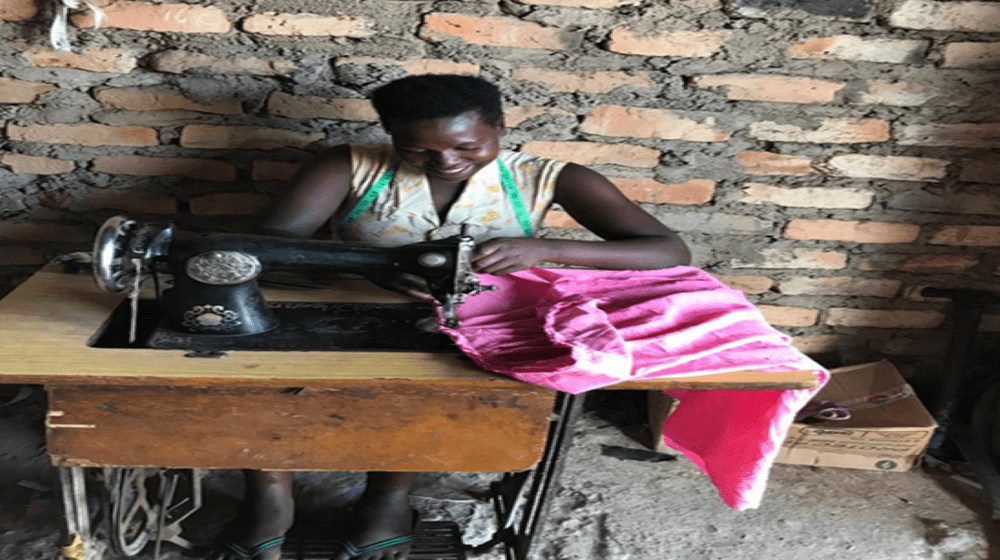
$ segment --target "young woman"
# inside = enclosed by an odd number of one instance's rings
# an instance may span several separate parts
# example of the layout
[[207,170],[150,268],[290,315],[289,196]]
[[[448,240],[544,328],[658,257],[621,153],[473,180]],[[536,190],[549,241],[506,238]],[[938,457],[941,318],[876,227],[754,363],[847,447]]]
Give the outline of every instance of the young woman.
[[[396,80],[376,90],[371,100],[393,142],[389,145],[341,145],[322,153],[299,171],[290,190],[265,216],[258,231],[271,235],[308,238],[329,221],[340,239],[382,246],[393,246],[453,236],[464,230],[478,240],[473,262],[480,273],[504,274],[545,263],[612,269],[659,269],[688,263],[690,255],[681,238],[628,199],[606,178],[587,167],[500,149],[504,127],[499,88],[479,78],[453,75],[422,75]],[[356,506],[350,539],[336,560],[404,560],[408,553],[413,522],[409,499],[414,473],[369,473],[366,489]],[[278,560],[282,535],[291,527],[293,510],[290,473],[248,473],[248,497],[230,535],[229,557],[244,560]],[[604,241],[534,238],[553,202]],[[420,278],[400,274],[381,282],[385,286],[420,299],[431,299]]]

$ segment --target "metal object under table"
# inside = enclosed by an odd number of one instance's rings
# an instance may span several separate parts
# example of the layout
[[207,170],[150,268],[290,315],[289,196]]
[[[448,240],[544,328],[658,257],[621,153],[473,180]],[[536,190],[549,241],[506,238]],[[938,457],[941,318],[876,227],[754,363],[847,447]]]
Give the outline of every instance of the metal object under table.
[[[42,384],[48,393],[47,444],[52,463],[62,469],[69,543],[64,555],[85,560],[99,560],[109,545],[116,554],[135,555],[151,541],[185,545],[179,523],[197,503],[202,469],[251,469],[303,471],[414,471],[505,472],[492,493],[500,527],[493,544],[502,544],[511,559],[531,559],[532,539],[543,527],[548,491],[556,482],[580,399],[483,371],[459,353],[419,351],[308,352],[304,351],[228,351],[220,358],[188,357],[183,350],[98,347],[95,342],[124,296],[100,291],[88,275],[71,274],[51,265],[38,272],[0,302],[0,358],[5,363],[0,382]],[[623,383],[617,389],[796,389],[816,386],[812,372],[741,372]],[[343,279],[327,290],[269,290],[268,301],[405,303],[410,300],[356,279]],[[102,495],[105,528],[96,529],[88,494],[97,485]],[[436,532],[437,559],[462,558],[440,547],[441,537],[452,529],[437,525]]]

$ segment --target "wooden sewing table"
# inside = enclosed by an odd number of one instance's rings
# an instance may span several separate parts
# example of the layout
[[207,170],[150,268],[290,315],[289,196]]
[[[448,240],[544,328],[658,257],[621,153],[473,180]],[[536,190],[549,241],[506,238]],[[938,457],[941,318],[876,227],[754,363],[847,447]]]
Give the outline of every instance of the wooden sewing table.
[[[125,295],[102,292],[88,274],[72,274],[48,265],[0,301],[0,383],[42,384],[48,393],[47,446],[53,465],[64,467],[148,467],[176,469],[245,469],[324,471],[429,471],[528,472],[543,459],[553,426],[558,393],[481,370],[461,354],[409,352],[326,352],[230,351],[222,358],[188,357],[184,351],[137,348],[97,348],[89,346]],[[623,383],[611,388],[632,389],[719,388],[762,389],[812,388],[817,384],[812,372],[741,372]],[[269,290],[268,301],[358,301],[392,303],[409,301],[404,297],[378,288],[362,279],[344,279],[328,290]]]

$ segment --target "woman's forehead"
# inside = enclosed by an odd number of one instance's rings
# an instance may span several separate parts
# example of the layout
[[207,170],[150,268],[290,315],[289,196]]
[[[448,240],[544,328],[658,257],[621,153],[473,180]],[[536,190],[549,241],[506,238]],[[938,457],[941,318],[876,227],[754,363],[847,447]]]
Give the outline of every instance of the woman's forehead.
[[455,116],[413,121],[396,121],[389,124],[388,128],[395,144],[416,142],[421,143],[462,143],[488,141],[499,136],[499,126],[486,123],[477,112],[472,111]]

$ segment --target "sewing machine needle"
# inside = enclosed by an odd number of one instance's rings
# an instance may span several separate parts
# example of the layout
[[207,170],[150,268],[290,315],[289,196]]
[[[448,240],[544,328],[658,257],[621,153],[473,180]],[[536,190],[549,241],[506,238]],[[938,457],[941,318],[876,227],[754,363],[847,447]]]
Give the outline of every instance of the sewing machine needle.
[[129,336],[129,344],[135,343],[137,335],[138,308],[141,282],[142,278],[142,261],[138,258],[133,258],[132,263],[135,273],[133,284],[129,294],[131,309]]

